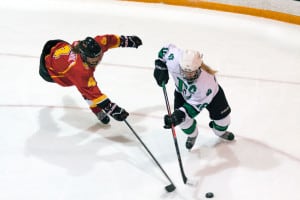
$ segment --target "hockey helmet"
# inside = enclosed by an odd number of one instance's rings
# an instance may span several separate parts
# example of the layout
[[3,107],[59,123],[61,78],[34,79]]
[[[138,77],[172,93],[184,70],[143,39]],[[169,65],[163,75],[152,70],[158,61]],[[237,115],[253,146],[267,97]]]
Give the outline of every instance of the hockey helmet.
[[84,40],[80,41],[79,46],[79,50],[81,55],[86,56],[84,57],[94,58],[100,55],[101,51],[101,49],[100,45],[96,42],[94,38],[90,37],[88,37]]
[[101,59],[99,56],[101,53],[101,49],[100,45],[96,42],[94,38],[90,37],[86,37],[84,40],[80,41],[78,46],[81,57],[85,63],[86,62],[90,67],[95,67]]
[[190,83],[197,79],[199,76],[201,71],[200,68],[202,64],[203,61],[202,58],[204,56],[197,51],[191,50],[184,50],[182,54],[181,58],[179,62],[180,66],[180,70],[183,77],[185,79]]

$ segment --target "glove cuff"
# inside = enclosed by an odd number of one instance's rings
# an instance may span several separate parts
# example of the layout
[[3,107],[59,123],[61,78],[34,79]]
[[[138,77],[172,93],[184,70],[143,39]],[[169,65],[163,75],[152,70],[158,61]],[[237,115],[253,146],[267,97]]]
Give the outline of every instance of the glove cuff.
[[110,99],[108,98],[107,98],[101,102],[97,104],[97,107],[99,107],[104,110],[107,111],[105,110],[107,106],[108,107],[111,103]]
[[168,70],[167,67],[166,63],[164,63],[166,62],[161,59],[156,59],[155,62],[155,69],[158,69],[163,71]]
[[120,47],[128,47],[128,37],[127,37],[123,35],[121,35],[120,38]]

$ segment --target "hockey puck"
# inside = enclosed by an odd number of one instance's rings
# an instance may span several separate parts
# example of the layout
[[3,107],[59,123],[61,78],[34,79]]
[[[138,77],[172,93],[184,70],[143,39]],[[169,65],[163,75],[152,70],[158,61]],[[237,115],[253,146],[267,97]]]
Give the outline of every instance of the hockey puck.
[[213,198],[214,196],[215,195],[211,192],[207,192],[209,193],[206,193],[205,197],[206,195],[206,198]]

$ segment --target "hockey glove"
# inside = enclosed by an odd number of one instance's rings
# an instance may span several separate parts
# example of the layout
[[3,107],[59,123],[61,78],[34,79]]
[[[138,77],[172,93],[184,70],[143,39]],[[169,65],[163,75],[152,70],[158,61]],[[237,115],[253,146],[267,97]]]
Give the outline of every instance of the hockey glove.
[[159,85],[161,88],[163,83],[166,84],[168,83],[169,77],[168,70],[165,62],[159,59],[156,59],[155,62],[154,76],[158,85]]
[[94,107],[90,107],[90,108],[92,111],[100,121],[104,124],[108,124],[110,122],[110,118],[108,116],[104,111],[103,109],[102,109],[98,106]]
[[117,104],[110,102],[104,109],[104,111],[115,119],[115,120],[120,121],[124,121],[127,117],[129,114],[126,110],[118,106]]
[[164,128],[166,129],[170,129],[172,127],[172,123],[175,126],[179,125],[181,123],[185,120],[185,113],[182,111],[178,109],[177,109],[170,115],[172,116],[166,115],[164,117],[164,124],[165,122]]
[[120,47],[131,47],[138,48],[141,44],[142,46],[142,42],[141,39],[137,36],[125,36],[121,35],[120,38]]

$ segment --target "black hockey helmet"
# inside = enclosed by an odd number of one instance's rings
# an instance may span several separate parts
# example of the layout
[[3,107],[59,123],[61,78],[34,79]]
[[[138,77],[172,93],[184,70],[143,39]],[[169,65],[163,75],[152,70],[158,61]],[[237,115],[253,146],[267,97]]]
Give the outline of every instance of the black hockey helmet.
[[80,53],[83,58],[83,60],[86,60],[87,57],[92,58],[94,58],[100,55],[101,51],[101,49],[100,45],[96,42],[94,38],[90,37],[86,37],[84,40],[80,41],[79,45],[79,49]]

